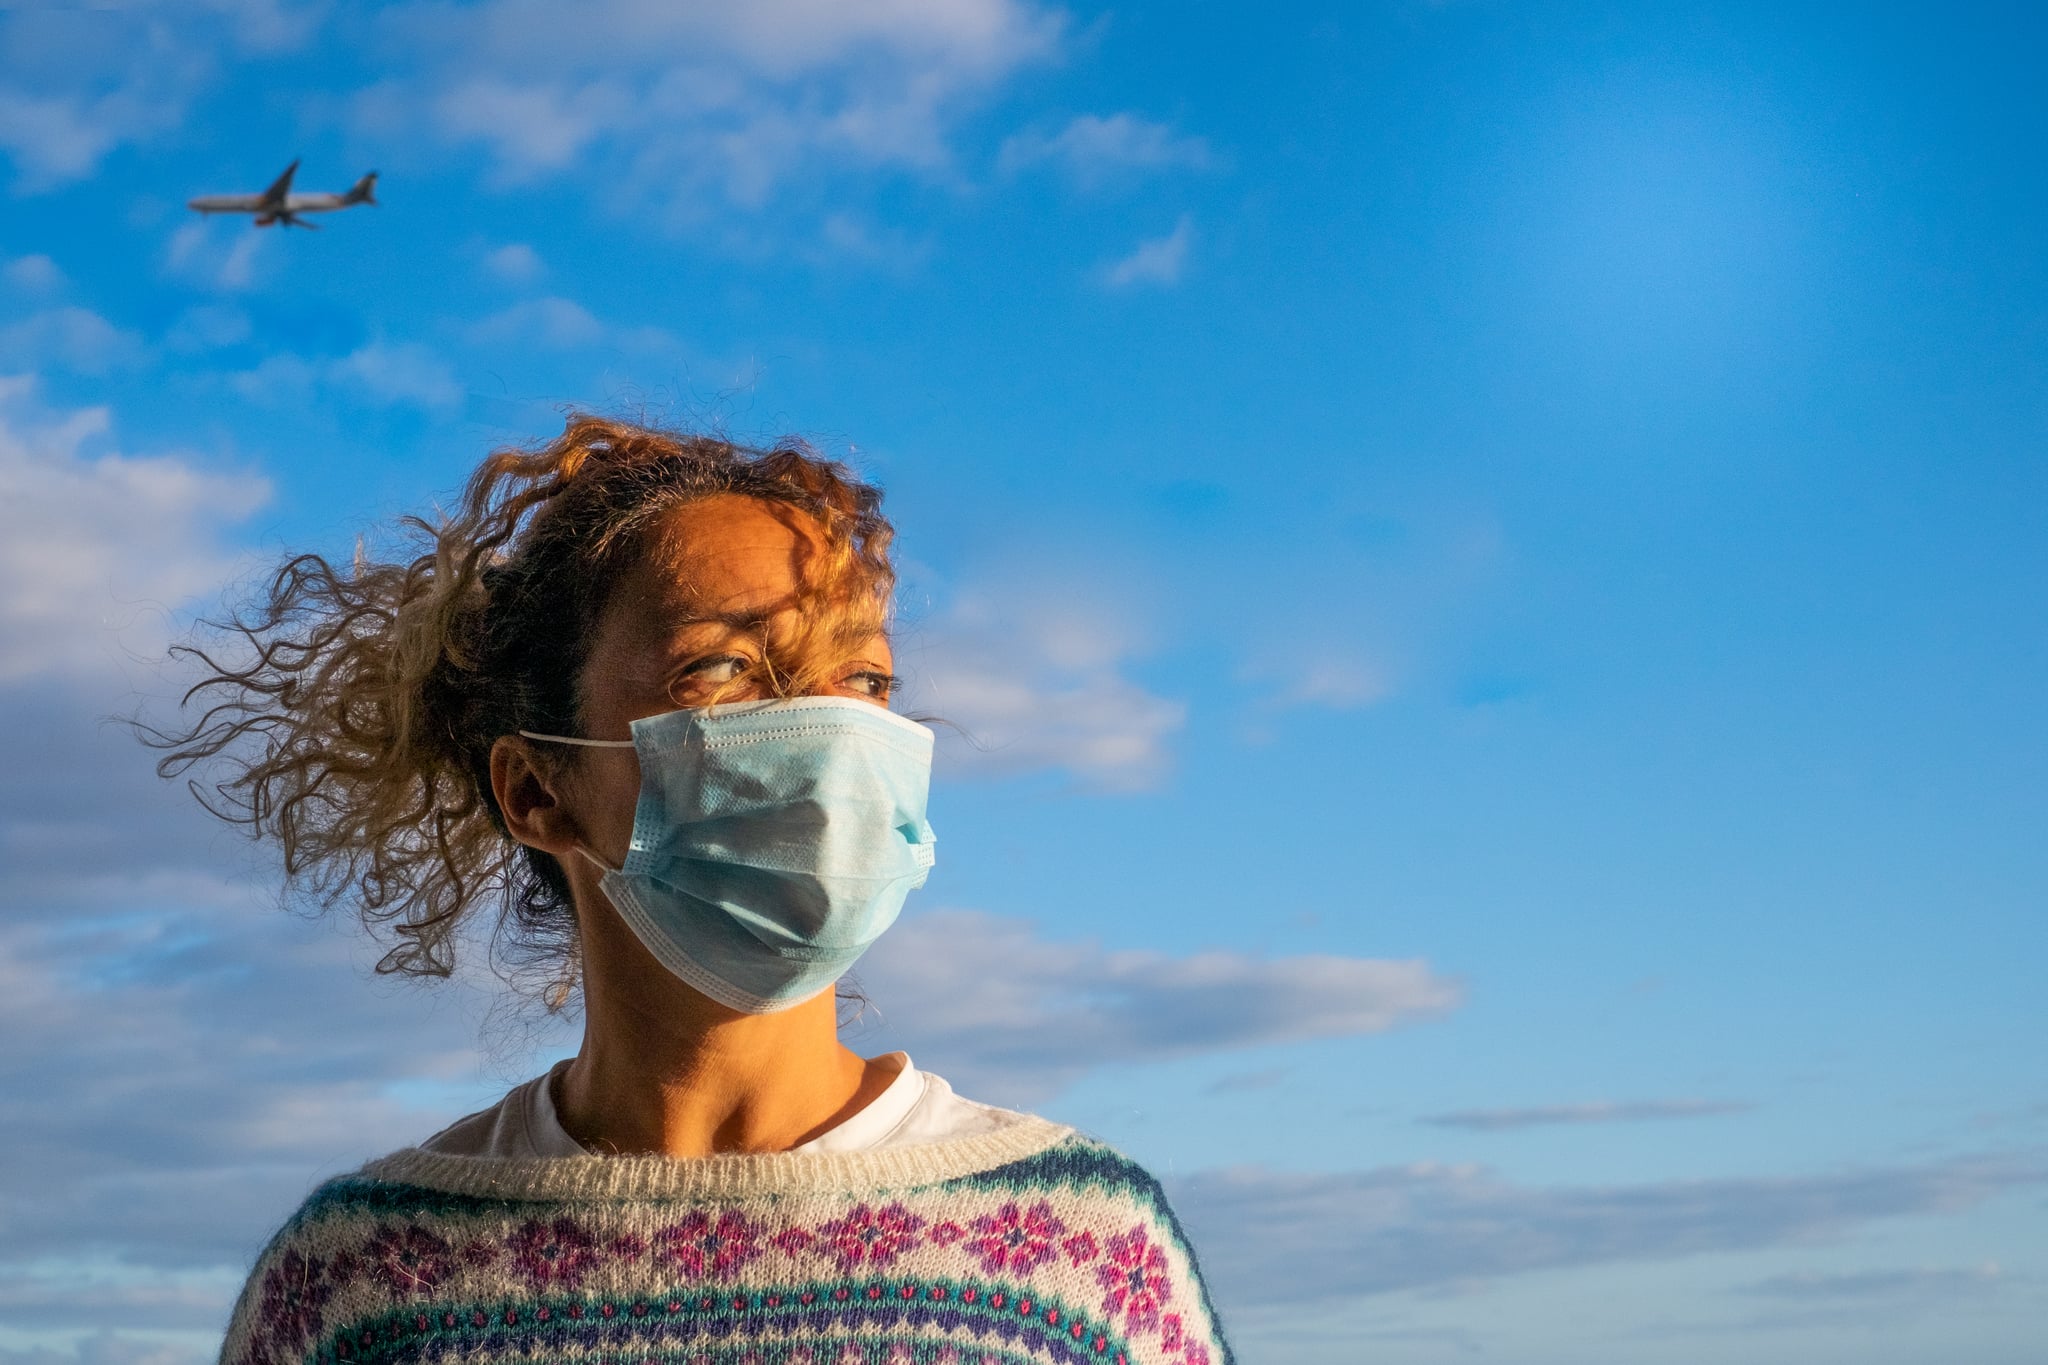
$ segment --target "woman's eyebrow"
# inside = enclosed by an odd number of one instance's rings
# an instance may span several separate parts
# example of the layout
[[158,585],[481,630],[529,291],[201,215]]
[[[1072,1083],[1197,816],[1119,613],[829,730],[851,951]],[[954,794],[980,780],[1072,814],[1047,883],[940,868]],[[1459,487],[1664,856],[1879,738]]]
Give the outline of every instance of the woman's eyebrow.
[[671,623],[668,632],[671,639],[705,626],[719,626],[734,634],[757,636],[765,635],[776,616],[791,610],[785,606],[759,609],[720,611],[692,611]]

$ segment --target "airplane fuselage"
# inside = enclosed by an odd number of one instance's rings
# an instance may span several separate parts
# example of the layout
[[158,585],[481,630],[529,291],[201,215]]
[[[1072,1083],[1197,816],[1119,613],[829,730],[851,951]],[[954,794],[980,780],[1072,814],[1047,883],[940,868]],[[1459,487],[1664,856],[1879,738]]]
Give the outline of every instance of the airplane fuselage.
[[300,214],[332,212],[365,203],[376,205],[374,191],[377,172],[367,173],[346,193],[289,193],[289,187],[298,164],[295,160],[270,188],[261,194],[200,196],[188,201],[188,208],[203,214],[224,213],[245,213],[253,215],[253,224],[261,228],[280,223],[289,226],[313,226],[299,221]]
[[220,195],[196,197],[188,202],[188,208],[204,213],[281,211],[291,213],[336,211],[367,200],[351,200],[345,195],[333,193],[313,193],[288,195],[279,202],[273,202],[260,195]]

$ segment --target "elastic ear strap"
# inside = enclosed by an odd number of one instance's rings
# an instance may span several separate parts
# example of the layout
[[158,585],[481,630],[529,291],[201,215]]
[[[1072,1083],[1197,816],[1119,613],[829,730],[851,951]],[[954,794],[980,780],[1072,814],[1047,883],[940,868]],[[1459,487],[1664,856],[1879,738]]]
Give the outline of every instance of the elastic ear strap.
[[595,748],[635,748],[634,740],[609,741],[544,734],[520,729],[519,735],[532,740]]
[[[523,730],[517,734],[532,740],[598,748],[635,748],[633,740],[609,741],[551,735]],[[579,843],[575,846],[577,852],[604,872],[613,873],[622,870],[611,866]]]
[[612,867],[580,843],[575,846],[576,851],[601,870],[608,873],[616,873],[622,869]]

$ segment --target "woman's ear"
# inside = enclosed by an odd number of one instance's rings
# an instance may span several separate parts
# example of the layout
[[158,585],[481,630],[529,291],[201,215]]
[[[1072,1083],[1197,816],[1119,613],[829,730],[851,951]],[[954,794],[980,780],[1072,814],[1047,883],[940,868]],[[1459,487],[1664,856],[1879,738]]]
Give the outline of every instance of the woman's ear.
[[560,799],[558,781],[538,763],[527,741],[507,735],[496,740],[490,753],[490,776],[493,793],[510,835],[521,844],[564,858],[570,856],[583,841],[582,832]]

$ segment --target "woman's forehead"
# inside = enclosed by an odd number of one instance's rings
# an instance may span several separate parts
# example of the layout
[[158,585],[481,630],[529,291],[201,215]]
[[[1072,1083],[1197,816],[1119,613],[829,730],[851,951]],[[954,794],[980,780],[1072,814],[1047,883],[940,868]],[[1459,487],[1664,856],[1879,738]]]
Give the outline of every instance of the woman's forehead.
[[[688,503],[666,515],[651,534],[646,550],[623,581],[614,602],[633,620],[633,634],[664,638],[696,625],[715,624],[745,630],[764,629],[819,599],[820,574],[835,568],[841,573],[857,573],[851,564],[836,564],[815,521],[800,509],[731,494]],[[845,605],[846,594],[826,594]],[[873,623],[879,633],[880,612]]]
[[667,513],[650,531],[637,564],[627,577],[633,594],[646,607],[670,616],[682,614],[718,617],[735,612],[764,612],[792,601],[804,585],[805,568],[823,547],[822,538],[801,511],[725,494],[686,504]]

